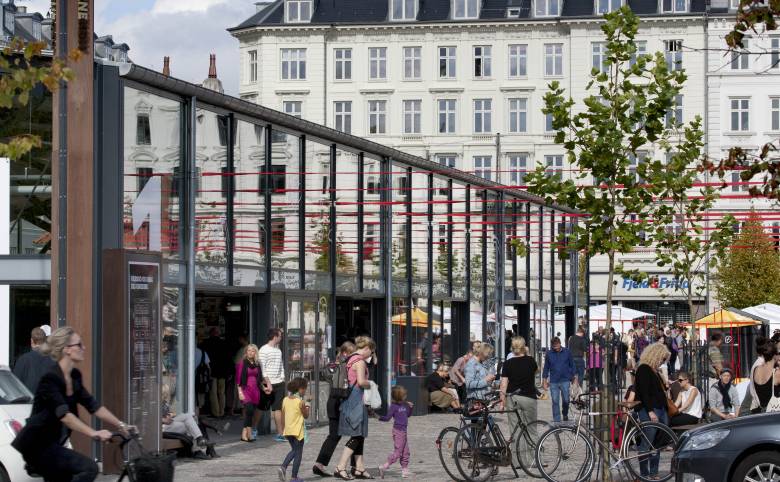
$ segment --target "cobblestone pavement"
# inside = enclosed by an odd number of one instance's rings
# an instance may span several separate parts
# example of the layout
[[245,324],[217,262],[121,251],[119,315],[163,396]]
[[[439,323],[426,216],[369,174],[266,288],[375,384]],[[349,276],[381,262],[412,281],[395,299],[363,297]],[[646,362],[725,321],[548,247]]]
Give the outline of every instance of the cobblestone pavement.
[[[274,442],[270,436],[260,436],[255,443],[239,442],[236,431],[240,430],[238,418],[233,418],[229,432],[223,436],[224,440],[216,446],[221,458],[206,461],[182,460],[176,466],[176,482],[194,481],[271,482],[278,480],[277,469],[289,449],[289,444]],[[441,465],[435,443],[438,434],[444,427],[458,424],[458,416],[453,414],[430,414],[425,416],[411,417],[409,427],[409,439],[411,455],[410,469],[413,477],[402,480],[400,467],[397,463],[386,472],[385,480],[392,481],[408,480],[430,482],[446,482],[450,480]],[[392,422],[384,423],[372,419],[365,447],[366,464],[374,476],[378,477],[378,466],[386,461],[393,448],[391,433]],[[313,475],[311,470],[321,445],[327,434],[327,426],[309,429],[309,439],[304,448],[304,455],[299,476],[307,481],[328,480]],[[548,421],[552,419],[550,401],[539,401],[538,409],[539,417]],[[493,481],[516,480],[510,468],[502,468]],[[343,440],[327,470],[331,472],[341,452]],[[507,433],[506,416],[498,416],[503,431]],[[98,480],[102,482],[114,481],[117,477],[101,476]],[[520,471],[520,480],[532,480],[525,474]]]

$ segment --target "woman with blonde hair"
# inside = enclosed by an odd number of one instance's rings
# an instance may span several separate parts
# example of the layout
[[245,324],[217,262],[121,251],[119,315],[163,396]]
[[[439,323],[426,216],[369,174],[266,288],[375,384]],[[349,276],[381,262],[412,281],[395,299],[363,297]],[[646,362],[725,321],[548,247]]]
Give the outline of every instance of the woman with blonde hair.
[[33,404],[32,412],[25,425],[12,444],[22,455],[26,463],[46,480],[70,480],[82,482],[93,482],[98,474],[98,466],[92,459],[64,446],[72,431],[78,432],[89,438],[105,442],[111,439],[111,432],[107,430],[95,430],[78,417],[78,404],[105,423],[125,433],[130,429],[105,407],[101,406],[83,385],[81,373],[77,367],[84,362],[86,347],[79,334],[71,327],[61,327],[54,331],[48,339],[41,352],[50,356],[57,364],[40,379]]
[[[510,433],[513,433],[519,422],[529,427],[529,434],[532,440],[537,440],[536,425],[531,423],[537,421],[537,394],[535,382],[535,375],[539,369],[533,357],[527,355],[527,347],[524,337],[517,336],[512,338],[511,342],[512,358],[503,363],[500,382],[500,397],[502,402],[509,414]],[[530,463],[532,456],[531,448],[524,443],[524,454],[517,454]]]
[[[671,356],[666,344],[654,343],[649,345],[642,351],[635,377],[635,383],[636,399],[642,403],[638,408],[639,420],[643,422],[651,420],[669,425],[669,419],[667,408],[666,388],[659,372],[659,367]],[[660,453],[656,452],[640,461],[640,470],[642,476],[653,476],[658,474],[660,458]],[[655,439],[657,428],[644,429],[645,437],[641,438],[640,451],[649,451],[649,442]]]
[[260,411],[257,409],[260,403],[261,389],[267,394],[271,393],[272,388],[269,379],[264,377],[258,355],[258,346],[249,343],[246,348],[243,357],[236,366],[236,376],[238,396],[244,408],[244,424],[241,436],[241,440],[245,442],[253,442],[257,439],[252,431],[259,421]]
[[[340,460],[334,473],[334,477],[344,480],[361,479],[374,479],[367,470],[364,461],[363,454],[365,439],[368,434],[368,412],[363,400],[364,390],[370,387],[369,376],[366,360],[372,358],[376,348],[375,342],[368,336],[360,336],[355,339],[355,356],[350,357],[346,364],[348,382],[351,388],[348,398],[342,402],[340,409],[339,430],[338,435],[350,437],[342,454]],[[353,453],[355,457],[355,467],[354,478],[347,470],[347,464]]]
[[492,356],[494,351],[493,346],[488,343],[483,343],[475,350],[474,355],[467,363],[464,369],[464,374],[467,396],[469,398],[481,399],[486,396],[492,384],[496,377],[494,373],[490,373],[484,363]]

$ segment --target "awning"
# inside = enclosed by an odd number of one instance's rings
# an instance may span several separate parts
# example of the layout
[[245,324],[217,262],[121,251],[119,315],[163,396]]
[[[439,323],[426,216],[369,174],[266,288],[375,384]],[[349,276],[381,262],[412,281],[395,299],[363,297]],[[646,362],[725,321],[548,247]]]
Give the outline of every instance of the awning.
[[742,309],[743,312],[768,320],[772,327],[780,327],[780,305],[769,303],[762,304]]
[[[768,323],[768,320],[734,308],[725,308],[714,312],[700,319],[695,321],[695,328],[735,328],[758,325],[764,323]],[[691,323],[682,323],[681,326],[691,326]]]
[[[412,322],[412,326],[418,328],[428,328],[428,315],[424,311],[416,307],[411,310]],[[405,310],[404,312],[399,314],[392,317],[392,323],[395,325],[406,326],[407,324],[408,314]]]
[[[611,322],[622,322],[648,318],[652,318],[656,315],[625,307],[613,305],[611,311]],[[605,304],[590,307],[590,321],[607,321],[607,305]]]

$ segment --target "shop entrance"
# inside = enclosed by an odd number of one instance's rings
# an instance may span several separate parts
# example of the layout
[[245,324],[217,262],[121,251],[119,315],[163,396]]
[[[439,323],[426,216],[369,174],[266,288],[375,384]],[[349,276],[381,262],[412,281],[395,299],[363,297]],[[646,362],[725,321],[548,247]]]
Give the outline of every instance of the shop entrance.
[[370,336],[375,339],[374,326],[372,322],[372,300],[348,299],[338,299],[336,305],[336,326],[335,341],[337,347],[347,340],[354,340],[357,336],[366,335]]
[[196,328],[198,343],[207,338],[213,328],[218,328],[222,336],[229,346],[231,355],[240,349],[239,339],[242,335],[249,336],[250,327],[249,322],[249,297],[244,295],[232,295],[197,293],[196,298]]

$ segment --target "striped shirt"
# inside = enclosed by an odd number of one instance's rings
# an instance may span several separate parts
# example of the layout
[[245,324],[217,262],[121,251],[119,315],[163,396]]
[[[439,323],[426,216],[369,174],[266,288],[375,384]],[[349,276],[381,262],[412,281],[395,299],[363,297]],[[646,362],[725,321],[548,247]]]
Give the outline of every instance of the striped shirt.
[[280,349],[266,344],[259,349],[258,355],[264,376],[268,378],[271,384],[276,384],[285,382],[284,363],[283,365],[282,353]]

